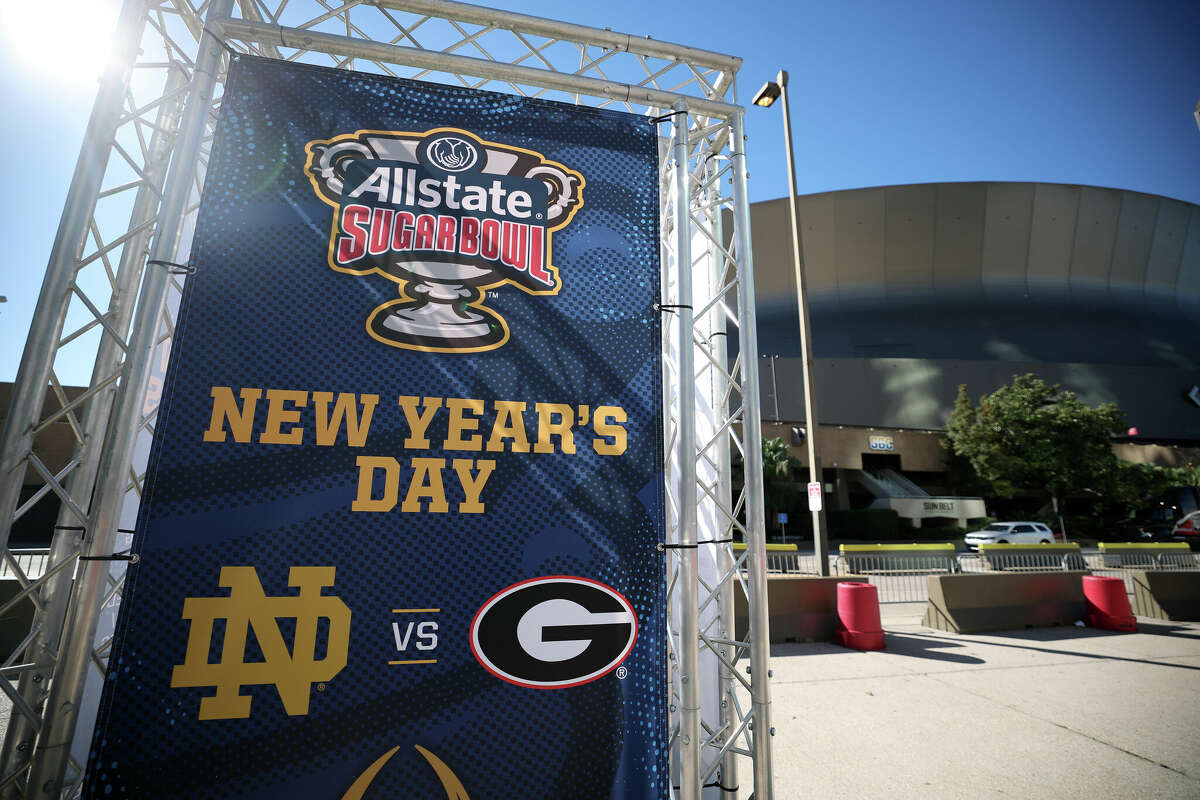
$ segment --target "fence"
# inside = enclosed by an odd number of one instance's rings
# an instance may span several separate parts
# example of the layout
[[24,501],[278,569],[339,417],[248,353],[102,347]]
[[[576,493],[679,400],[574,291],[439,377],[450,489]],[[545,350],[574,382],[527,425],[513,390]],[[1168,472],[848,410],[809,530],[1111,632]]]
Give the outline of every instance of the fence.
[[[984,546],[979,553],[954,553],[952,545],[947,544],[936,550],[906,550],[901,546],[886,546],[896,549],[884,550],[879,546],[842,545],[841,553],[834,561],[834,575],[860,575],[877,587],[880,603],[924,602],[928,600],[928,576],[937,574],[982,573],[1001,571],[1028,571],[1088,570],[1094,574],[1122,577],[1129,593],[1134,592],[1129,572],[1138,569],[1183,570],[1200,569],[1197,554],[1190,551],[1186,544],[1163,553],[1139,552],[1118,554],[1114,546],[1102,547],[1100,552],[1082,552],[1077,545],[1043,545],[1026,547],[1010,545]],[[873,548],[865,552],[857,548]]]
[[[880,603],[907,603],[928,601],[928,575],[1006,571],[1037,571],[1086,570],[1094,574],[1122,577],[1129,593],[1134,592],[1129,571],[1149,569],[1173,571],[1200,569],[1200,554],[1193,553],[1186,544],[1100,544],[1098,552],[1084,552],[1075,544],[1041,545],[982,545],[979,552],[956,552],[952,543],[904,545],[843,545],[831,564],[831,574],[861,576],[877,587]],[[766,544],[768,574],[819,574],[815,554],[800,552],[796,544]],[[747,548],[744,543],[734,543],[735,553],[740,556]]]
[[[35,579],[42,576],[45,572],[49,556],[49,548],[32,548],[28,549],[11,549],[8,554],[24,576],[29,579]],[[0,561],[0,579],[17,577],[8,558]]]
[[[818,574],[818,566],[815,554],[801,554],[796,544],[766,544],[768,574]],[[738,542],[733,544],[736,557],[740,557],[747,547],[744,543]]]
[[1134,570],[1183,571],[1200,569],[1198,554],[1192,552],[1187,543],[1121,543],[1117,544],[1101,543],[1098,552],[1087,556],[1090,570],[1095,574],[1123,578],[1127,592],[1133,594],[1134,588],[1130,572]]

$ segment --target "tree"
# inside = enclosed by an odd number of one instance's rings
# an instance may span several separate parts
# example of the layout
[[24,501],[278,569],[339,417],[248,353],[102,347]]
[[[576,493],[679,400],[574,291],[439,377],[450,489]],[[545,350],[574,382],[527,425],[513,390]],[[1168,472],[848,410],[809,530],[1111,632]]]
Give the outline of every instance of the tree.
[[782,438],[776,437],[770,439],[762,438],[762,455],[764,486],[764,502],[769,527],[773,524],[778,511],[791,507],[801,490],[793,481],[793,470],[801,467],[801,462],[789,454],[788,446]]
[[1012,383],[980,398],[978,406],[972,404],[965,385],[961,385],[946,433],[953,453],[966,457],[978,475],[991,482],[998,495],[1012,496],[1022,489],[1044,490],[1057,508],[1065,495],[1088,490],[1100,492],[1109,487],[1118,467],[1111,446],[1111,436],[1123,429],[1123,414],[1115,403],[1106,403],[1094,408],[1082,403],[1074,393],[1046,383],[1033,374],[1014,377]]
[[1200,486],[1200,467],[1163,467],[1142,463],[1133,463],[1117,460],[1113,473],[1109,476],[1105,494],[1105,505],[1110,512],[1116,512],[1117,516],[1126,517],[1145,505],[1149,499],[1157,497],[1174,487]]

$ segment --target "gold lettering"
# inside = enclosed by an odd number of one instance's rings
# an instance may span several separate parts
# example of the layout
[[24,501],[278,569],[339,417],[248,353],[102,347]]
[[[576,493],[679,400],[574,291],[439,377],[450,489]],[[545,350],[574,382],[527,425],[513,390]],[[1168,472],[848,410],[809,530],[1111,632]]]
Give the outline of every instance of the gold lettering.
[[425,407],[424,411],[420,411],[421,399],[413,396],[399,396],[399,402],[411,431],[411,435],[404,440],[404,447],[410,449],[430,449],[430,443],[425,434],[438,409],[442,406],[441,398],[428,397],[424,398]]
[[[550,403],[536,403],[536,411],[538,415],[538,440],[534,448],[535,453],[555,453],[553,438],[556,434],[560,440],[562,452],[566,454],[574,454],[576,450],[572,428],[574,424],[574,410],[570,405]],[[559,417],[558,422],[554,421],[555,414]]]
[[433,513],[446,513],[448,509],[442,478],[442,471],[445,466],[445,459],[416,457],[411,460],[414,473],[406,497],[401,506],[401,511],[409,513],[422,511],[421,498],[429,498],[428,512]]
[[[465,500],[458,507],[459,513],[484,513],[486,505],[479,500],[484,487],[496,465],[495,460],[481,460],[476,462],[468,459],[453,459],[452,465],[464,490]],[[477,466],[477,474],[472,475],[472,470]]]
[[[398,503],[398,495],[400,464],[396,459],[389,457],[357,456],[356,463],[359,470],[357,495],[351,506],[351,511],[388,512]],[[384,470],[384,488],[382,498],[375,499],[372,491],[374,482],[375,472],[378,468]]]
[[235,441],[241,443],[246,443],[250,441],[256,404],[262,393],[262,389],[252,388],[240,388],[242,404],[239,409],[231,388],[226,386],[213,386],[210,391],[213,403],[210,426],[203,436],[203,442],[224,442],[226,438],[225,422],[227,423]]
[[627,422],[627,414],[623,408],[612,406],[600,406],[595,409],[594,420],[594,430],[597,435],[604,438],[594,439],[592,444],[595,452],[601,455],[622,455],[627,449],[627,432],[621,424]]
[[497,414],[486,448],[490,452],[503,452],[505,448],[504,439],[512,439],[510,447],[512,452],[525,453],[529,452],[529,445],[523,418],[523,413],[526,408],[526,403],[522,402],[497,400],[494,404]]
[[354,393],[339,393],[331,416],[328,405],[334,398],[333,392],[312,392],[316,424],[316,443],[321,446],[331,446],[335,444],[339,428],[345,425],[348,445],[354,447],[363,447],[367,435],[375,408],[379,399],[377,395],[365,394],[361,396],[362,409],[361,418],[358,413],[358,403]]
[[[478,451],[482,449],[482,436],[478,433],[472,433],[467,438],[463,438],[463,433],[478,431],[480,424],[480,418],[484,405],[483,400],[450,398],[446,402],[450,415],[447,437],[444,443],[444,449],[451,450],[471,450]],[[472,416],[465,416],[469,412]]]
[[[299,424],[301,414],[298,409],[307,405],[308,392],[296,390],[267,389],[268,411],[266,425],[259,438],[260,443],[292,444],[297,446],[303,442],[304,430]],[[291,430],[284,432],[281,427],[285,424],[295,425]],[[288,408],[286,403],[293,403],[297,408]]]

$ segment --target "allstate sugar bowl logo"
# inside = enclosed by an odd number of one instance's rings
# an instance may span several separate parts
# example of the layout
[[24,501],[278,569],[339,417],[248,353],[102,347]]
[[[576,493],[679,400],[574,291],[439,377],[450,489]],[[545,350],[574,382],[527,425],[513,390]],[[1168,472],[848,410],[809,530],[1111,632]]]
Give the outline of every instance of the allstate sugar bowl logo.
[[557,295],[563,283],[552,261],[551,233],[567,225],[582,204],[583,175],[534,151],[483,140],[465,130],[439,127],[423,133],[396,131],[362,131],[307,143],[305,169],[317,194],[335,209],[327,261],[332,269],[356,275],[381,274],[399,283],[399,297],[375,308],[366,322],[369,335],[386,344],[412,350],[471,353],[501,347],[510,338],[506,320],[485,305],[486,289],[508,283],[532,295]]

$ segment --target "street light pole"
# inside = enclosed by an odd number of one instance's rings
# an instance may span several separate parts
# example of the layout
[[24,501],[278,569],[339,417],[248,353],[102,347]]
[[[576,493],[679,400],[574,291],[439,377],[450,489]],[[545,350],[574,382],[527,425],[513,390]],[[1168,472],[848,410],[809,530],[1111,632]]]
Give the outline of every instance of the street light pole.
[[767,83],[754,98],[754,104],[765,107],[770,106],[778,96],[782,101],[787,167],[789,179],[789,204],[791,227],[793,261],[802,352],[802,380],[807,422],[806,440],[808,460],[809,482],[819,484],[822,501],[816,510],[811,511],[814,543],[820,575],[829,576],[828,541],[823,499],[824,489],[818,443],[818,414],[812,378],[813,363],[805,270],[802,259],[801,240],[797,210],[797,189],[787,88],[788,78],[786,70],[779,70],[776,83]]

